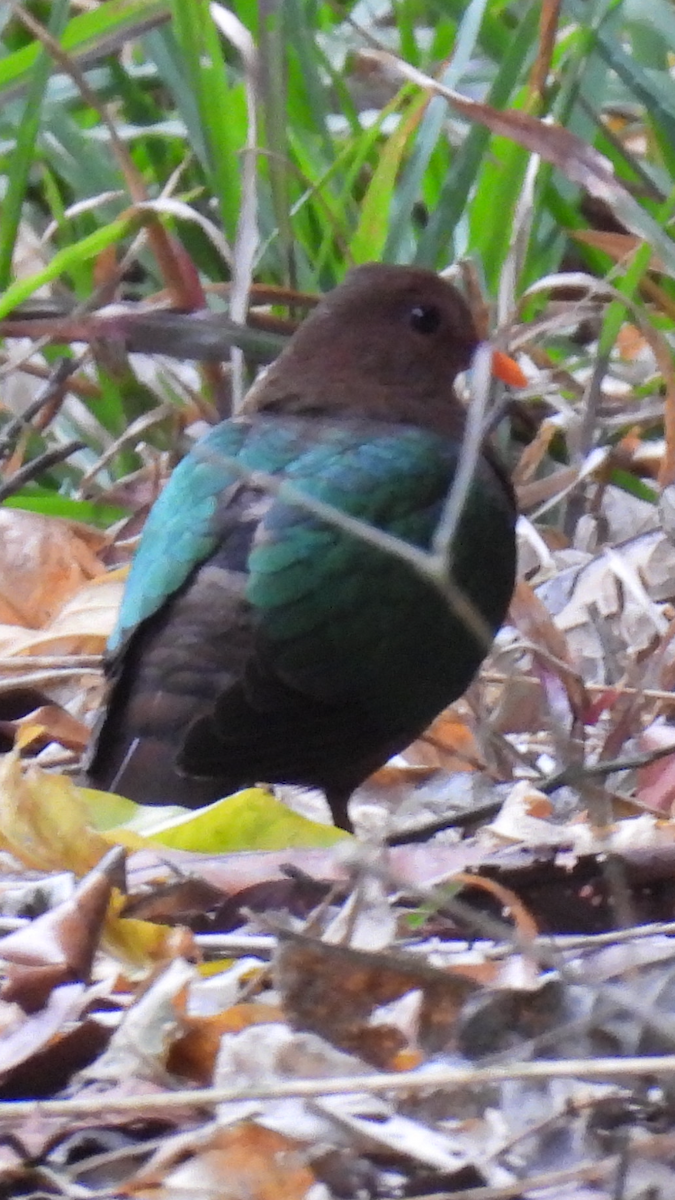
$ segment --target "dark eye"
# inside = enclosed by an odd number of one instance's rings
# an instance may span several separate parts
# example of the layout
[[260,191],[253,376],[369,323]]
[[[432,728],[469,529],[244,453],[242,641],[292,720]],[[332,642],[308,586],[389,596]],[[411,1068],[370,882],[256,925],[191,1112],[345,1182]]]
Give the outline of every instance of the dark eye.
[[410,323],[412,328],[417,332],[424,334],[432,334],[437,331],[441,323],[441,314],[438,308],[433,305],[417,305],[410,310]]

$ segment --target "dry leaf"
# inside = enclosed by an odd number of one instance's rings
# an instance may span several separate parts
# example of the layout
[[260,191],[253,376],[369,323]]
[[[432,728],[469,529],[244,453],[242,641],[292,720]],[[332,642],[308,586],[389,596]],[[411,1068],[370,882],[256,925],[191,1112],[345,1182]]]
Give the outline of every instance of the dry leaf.
[[675,730],[672,726],[654,724],[640,735],[639,744],[641,751],[657,750],[673,745],[673,755],[659,759],[639,769],[637,776],[637,784],[636,795],[641,805],[653,812],[673,816],[675,808]]
[[76,534],[68,522],[17,509],[1,508],[0,513],[0,622],[40,629],[48,623],[82,584],[103,571],[103,566],[83,539]]
[[39,916],[25,928],[9,934],[0,941],[0,958],[9,964],[2,990],[3,999],[20,1003],[25,1011],[32,1012],[43,1006],[47,995],[56,987],[68,982],[88,981],[94,957],[99,941],[114,882],[119,884],[123,868],[124,852],[115,847],[101,863],[82,880],[71,897],[53,909]]
[[[158,1173],[153,1172],[151,1163],[126,1189],[126,1193],[141,1200],[182,1200],[189,1196],[199,1200],[293,1200],[303,1200],[317,1180],[307,1165],[308,1151],[303,1145],[276,1132],[250,1123],[243,1123],[232,1129],[217,1129],[198,1145],[193,1156],[166,1171],[165,1162]],[[185,1158],[184,1145],[179,1156]]]
[[572,661],[564,634],[553,621],[549,612],[528,583],[522,579],[517,583],[510,607],[510,619],[522,635],[543,651],[540,664],[540,677],[552,708],[557,702],[553,693],[556,679],[563,685],[573,716],[579,721],[588,706],[588,698],[584,684]]
[[20,861],[32,868],[50,871],[69,869],[81,877],[93,869],[109,850],[109,843],[91,827],[86,806],[76,786],[65,776],[47,773],[34,764],[24,766],[13,751],[0,761],[0,792],[2,799],[0,810],[0,843]]
[[56,741],[67,748],[82,752],[91,738],[91,729],[58,705],[42,705],[13,723],[17,731],[16,744],[17,748],[24,749],[34,742]]
[[372,1024],[373,1013],[412,991],[421,990],[423,997],[419,1021],[421,1046],[428,1052],[451,1044],[455,1022],[465,1002],[477,989],[477,985],[460,966],[447,971],[432,967],[418,957],[356,950],[349,946],[331,944],[283,931],[275,961],[275,979],[289,1019],[297,1026],[317,1033],[343,1049],[383,1068],[392,1070],[401,1052],[409,1049],[405,1036],[396,1025]]
[[431,767],[439,767],[449,771],[471,771],[479,769],[483,766],[483,758],[469,723],[471,715],[467,707],[454,705],[445,710],[429,727],[421,738],[405,751],[405,758],[413,763]]
[[232,1006],[219,1013],[199,1018],[189,1017],[185,1019],[185,1033],[171,1047],[168,1062],[169,1069],[181,1077],[192,1080],[207,1087],[212,1083],[214,1068],[222,1037],[227,1033],[234,1033],[254,1025],[276,1023],[283,1020],[283,1013],[279,1007],[263,1003],[240,1003]]

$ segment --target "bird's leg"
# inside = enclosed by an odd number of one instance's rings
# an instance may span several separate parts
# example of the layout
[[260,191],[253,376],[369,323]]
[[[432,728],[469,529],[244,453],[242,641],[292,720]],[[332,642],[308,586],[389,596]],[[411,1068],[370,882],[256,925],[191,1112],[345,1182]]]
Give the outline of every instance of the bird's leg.
[[336,827],[351,833],[355,832],[349,816],[348,807],[351,791],[339,789],[331,789],[326,791],[326,798],[331,811],[333,821]]

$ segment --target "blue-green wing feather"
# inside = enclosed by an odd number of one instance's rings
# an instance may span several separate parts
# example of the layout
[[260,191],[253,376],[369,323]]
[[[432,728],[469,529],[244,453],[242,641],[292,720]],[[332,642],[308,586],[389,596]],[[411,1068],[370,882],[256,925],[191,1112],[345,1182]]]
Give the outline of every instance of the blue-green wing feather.
[[[263,517],[249,561],[250,575],[247,592],[275,668],[287,682],[316,697],[334,700],[358,694],[385,713],[389,705],[402,712],[408,701],[397,691],[418,673],[427,673],[428,688],[439,691],[438,708],[448,701],[448,680],[456,676],[465,687],[483,654],[452,614],[440,594],[401,560],[327,524],[297,506],[277,501]],[[458,446],[425,431],[401,428],[391,431],[337,430],[291,463],[285,475],[302,491],[422,548],[428,548],[456,466]],[[484,516],[508,555],[513,523],[500,482],[487,464],[482,463],[468,502],[459,541],[467,540],[467,553],[456,558],[459,583],[477,603],[485,586],[480,567],[465,569],[478,556],[491,572]],[[495,626],[503,617],[503,599],[496,596]],[[432,710],[435,699],[421,698]]]
[[120,650],[135,628],[160,609],[167,599],[183,585],[195,567],[209,558],[218,545],[218,511],[228,504],[231,491],[241,479],[228,462],[233,458],[252,470],[278,472],[298,452],[297,431],[286,432],[276,421],[272,426],[262,423],[259,429],[247,422],[232,420],[217,426],[197,444],[176,468],[150,513],[128,579],[116,627],[109,640],[108,651],[113,654]]
[[244,433],[235,423],[226,423],[214,429],[200,444],[209,450],[200,460],[195,458],[194,451],[179,464],[149,514],[127,582],[117,623],[108,643],[109,654],[118,651],[135,628],[160,608],[169,596],[183,584],[196,564],[209,556],[216,546],[213,522],[219,495],[233,481],[223,466],[221,454],[237,455]]
[[[417,452],[407,463],[407,476],[419,474],[419,436],[411,436],[397,449],[401,437],[383,437],[371,444],[356,432],[333,426],[319,428],[320,440],[307,446],[307,423],[269,419],[254,423],[229,421],[212,430],[177,467],[150,513],[128,580],[118,620],[108,647],[113,654],[139,624],[154,614],[185,581],[196,566],[212,554],[218,542],[217,512],[228,504],[228,494],[240,479],[226,461],[233,458],[251,471],[280,472],[310,494],[370,522],[391,524],[400,508],[403,515],[417,496],[407,496],[397,505],[398,488],[392,490],[392,463],[406,462],[411,450]],[[301,510],[276,503],[265,526],[276,533],[259,562],[265,574],[286,563],[289,573],[285,582],[277,575],[277,587],[303,588],[302,579],[291,580],[292,571],[300,577],[318,553],[339,561],[344,545],[332,529],[306,518]],[[316,590],[311,570],[305,584],[309,593]]]

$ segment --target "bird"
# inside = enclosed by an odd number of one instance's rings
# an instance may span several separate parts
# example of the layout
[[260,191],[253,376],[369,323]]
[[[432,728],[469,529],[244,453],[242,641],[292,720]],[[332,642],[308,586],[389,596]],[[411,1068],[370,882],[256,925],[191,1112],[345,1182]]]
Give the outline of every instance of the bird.
[[[505,617],[514,587],[516,506],[509,478],[490,445],[482,445],[449,556],[452,579],[490,633],[487,639],[469,626],[438,587],[407,561],[311,508],[311,503],[326,505],[423,550],[429,548],[458,464],[467,414],[454,389],[457,375],[469,368],[480,341],[470,309],[460,292],[433,270],[369,262],[353,269],[305,318],[275,362],[252,385],[238,414],[213,427],[180,462],[148,515],[105,658],[110,693],[85,765],[88,784],[146,804],[177,804],[197,809],[257,782],[323,789],[335,824],[350,831],[349,797],[366,778],[419,736],[437,715],[467,689]],[[492,373],[519,387],[526,381],[515,361],[495,350]]]

